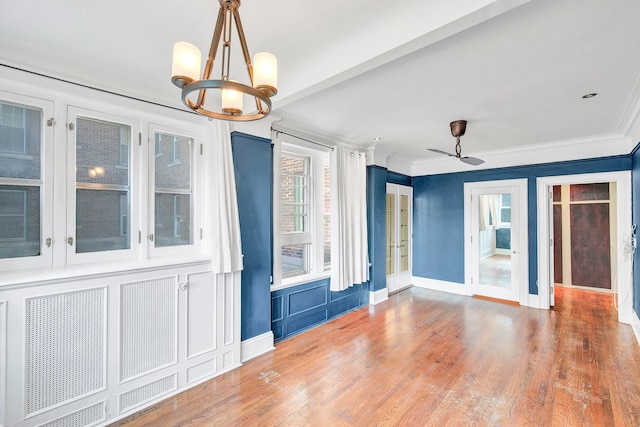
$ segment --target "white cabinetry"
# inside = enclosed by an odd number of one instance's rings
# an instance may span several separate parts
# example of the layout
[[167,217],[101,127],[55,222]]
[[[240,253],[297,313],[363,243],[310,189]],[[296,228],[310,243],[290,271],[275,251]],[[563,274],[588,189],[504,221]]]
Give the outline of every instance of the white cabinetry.
[[240,273],[213,274],[205,262],[185,265],[88,276],[0,287],[0,425],[72,425],[76,426],[105,424],[124,417],[160,400],[240,365]]

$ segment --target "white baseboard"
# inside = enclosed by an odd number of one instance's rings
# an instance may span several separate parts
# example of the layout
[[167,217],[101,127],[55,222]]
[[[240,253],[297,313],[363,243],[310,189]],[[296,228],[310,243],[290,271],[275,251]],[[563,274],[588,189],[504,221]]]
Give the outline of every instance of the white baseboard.
[[370,291],[369,302],[370,300],[370,305],[375,305],[388,299],[388,290],[386,287],[377,291]]
[[240,350],[241,358],[241,362],[243,363],[251,359],[268,352],[274,350],[274,336],[272,330],[255,337],[242,341]]
[[[536,308],[542,308],[540,305],[540,299],[539,295],[535,294],[528,294],[527,303],[525,304],[529,307]],[[523,304],[522,304],[522,300],[520,305],[525,305]]]
[[637,313],[633,309],[631,319],[631,326],[635,336],[637,342],[640,346],[640,320]]
[[414,286],[428,289],[451,293],[461,295],[467,295],[466,290],[465,284],[458,283],[426,278],[418,277],[414,276],[412,279],[412,283]]

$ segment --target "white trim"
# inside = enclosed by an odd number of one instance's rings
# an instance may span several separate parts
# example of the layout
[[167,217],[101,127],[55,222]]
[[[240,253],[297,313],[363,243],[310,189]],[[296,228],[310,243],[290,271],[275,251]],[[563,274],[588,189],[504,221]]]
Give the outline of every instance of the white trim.
[[[604,182],[616,182],[617,195],[617,242],[624,242],[626,237],[631,231],[632,218],[631,189],[631,171],[619,171],[617,172],[610,172],[544,177],[537,178],[537,198],[538,246],[538,290],[540,309],[549,309],[550,305],[549,290],[551,280],[551,258],[548,244],[550,233],[550,222],[548,216],[549,199],[548,194],[548,188],[553,185]],[[633,298],[632,277],[632,260],[625,260],[623,254],[618,253],[618,290],[619,300],[618,321],[622,323],[632,323],[632,304]]]
[[274,344],[274,336],[272,331],[269,331],[260,335],[241,341],[240,356],[241,363],[242,363],[275,349]]
[[463,295],[468,296],[467,290],[467,286],[464,284],[427,278],[413,276],[412,281],[413,285],[417,287],[450,293],[459,295]]
[[529,307],[538,308],[540,307],[540,299],[539,295],[535,294],[532,294],[528,293],[528,295],[527,304],[522,304],[521,302],[521,305],[525,305]]
[[375,305],[387,300],[388,298],[388,290],[385,286],[385,288],[375,291],[370,291],[369,297],[369,301],[370,305]]
[[631,319],[631,326],[634,333],[635,339],[636,337],[636,341],[640,346],[640,319],[634,309],[632,312]]

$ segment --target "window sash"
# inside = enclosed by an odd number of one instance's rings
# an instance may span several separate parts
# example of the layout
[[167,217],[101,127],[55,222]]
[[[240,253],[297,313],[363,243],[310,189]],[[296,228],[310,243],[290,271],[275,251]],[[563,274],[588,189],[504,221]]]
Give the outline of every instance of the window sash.
[[45,117],[53,117],[54,107],[52,101],[0,91],[0,126],[6,129],[16,128],[20,135],[18,143],[1,144],[8,141],[0,136],[0,190],[17,191],[23,194],[20,204],[20,211],[3,212],[5,220],[0,219],[0,227],[8,227],[12,229],[4,235],[9,239],[0,239],[0,271],[5,271],[49,267],[53,265],[52,247],[42,244],[46,239],[51,237],[53,232],[53,193],[52,189],[53,179],[53,127],[46,126]]
[[86,263],[136,259],[140,246],[137,234],[130,231],[140,229],[138,211],[143,208],[139,203],[132,203],[140,198],[139,174],[140,169],[131,165],[138,165],[140,146],[132,143],[135,135],[139,134],[139,120],[75,107],[68,105],[68,120],[76,126],[68,133],[69,147],[67,154],[67,164],[76,168],[69,167],[67,186],[69,195],[67,213],[67,234],[70,238],[67,243],[67,265]]
[[196,236],[196,232],[199,228],[199,219],[195,208],[197,204],[195,175],[198,159],[195,149],[198,136],[194,133],[150,123],[149,130],[150,139],[149,160],[149,191],[150,199],[149,225],[153,238],[149,243],[149,255],[153,257],[174,254],[180,255],[197,252],[200,247],[200,241]]

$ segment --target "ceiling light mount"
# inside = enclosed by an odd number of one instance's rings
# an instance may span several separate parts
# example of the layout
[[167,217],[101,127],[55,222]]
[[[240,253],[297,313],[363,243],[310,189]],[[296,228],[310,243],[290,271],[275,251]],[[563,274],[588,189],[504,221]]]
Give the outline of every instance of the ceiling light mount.
[[461,144],[460,137],[464,135],[466,130],[467,120],[457,120],[450,123],[451,134],[456,138],[455,154],[450,153],[437,149],[428,148],[430,151],[456,158],[464,163],[475,166],[482,164],[485,161],[474,157],[466,156],[462,156],[461,151]]
[[[191,109],[197,113],[212,118],[234,121],[247,121],[260,119],[267,116],[271,111],[271,97],[277,95],[277,60],[275,56],[266,52],[255,53],[252,64],[239,14],[240,0],[219,0],[220,8],[208,56],[201,79],[200,78],[200,50],[192,44],[185,42],[179,42],[174,45],[172,75],[171,80],[173,84],[182,89],[182,101]],[[234,22],[246,66],[250,85],[230,80],[231,39],[232,29]],[[221,108],[217,111],[205,106],[208,90],[216,90],[220,92]],[[222,62],[220,79],[210,79],[219,44],[222,45]],[[254,99],[256,108],[255,112],[243,113],[243,100],[244,94]],[[193,92],[197,92],[197,99],[189,97]]]
[[467,121],[465,120],[457,120],[450,123],[451,132],[453,137],[459,138],[459,137],[464,135],[466,130]]

